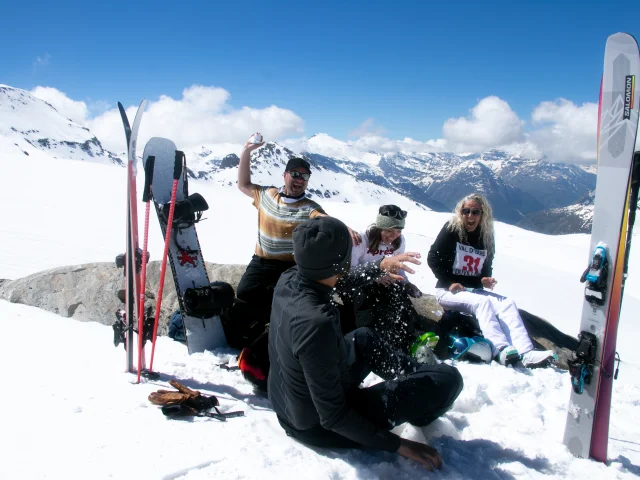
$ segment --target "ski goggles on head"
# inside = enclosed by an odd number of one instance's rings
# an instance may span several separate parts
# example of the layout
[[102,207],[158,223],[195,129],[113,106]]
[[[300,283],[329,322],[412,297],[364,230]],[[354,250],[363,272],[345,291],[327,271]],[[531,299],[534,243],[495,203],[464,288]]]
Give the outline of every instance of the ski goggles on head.
[[308,181],[310,178],[310,174],[308,173],[302,173],[295,171],[288,171],[289,175],[294,179],[298,179],[301,178],[305,181]]
[[466,216],[470,215],[474,216],[478,216],[482,214],[482,209],[478,209],[462,208],[461,211],[462,215]]
[[379,210],[379,214],[389,217],[395,218],[400,220],[406,218],[408,212],[400,209],[394,206],[382,206]]

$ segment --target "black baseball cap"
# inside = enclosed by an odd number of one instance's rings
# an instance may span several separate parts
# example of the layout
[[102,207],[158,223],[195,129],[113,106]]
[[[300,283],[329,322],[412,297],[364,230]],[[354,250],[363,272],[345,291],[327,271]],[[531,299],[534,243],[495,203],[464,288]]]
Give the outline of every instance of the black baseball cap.
[[310,165],[308,161],[302,158],[298,157],[293,157],[291,158],[290,158],[286,166],[285,172],[286,171],[290,171],[295,168],[301,167],[306,169],[309,174],[311,174]]

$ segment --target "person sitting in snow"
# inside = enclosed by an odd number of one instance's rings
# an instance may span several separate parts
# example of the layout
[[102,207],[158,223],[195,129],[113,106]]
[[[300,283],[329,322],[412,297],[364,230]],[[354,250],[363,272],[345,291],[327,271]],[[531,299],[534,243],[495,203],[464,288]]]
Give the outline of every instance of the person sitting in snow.
[[[312,219],[297,226],[293,233],[293,248],[297,266],[283,273],[275,289],[268,336],[270,365],[268,380],[268,395],[279,422],[288,435],[309,446],[333,448],[365,447],[394,452],[422,463],[429,469],[440,468],[442,460],[436,449],[420,443],[404,439],[389,431],[405,421],[417,426],[427,425],[449,409],[463,388],[463,380],[456,368],[445,364],[427,366],[392,348],[368,328],[360,328],[342,336],[339,311],[331,299],[335,285],[349,270],[353,242],[345,224],[331,216]],[[378,265],[369,264],[365,275],[358,275],[360,279],[376,278],[385,272],[398,281],[404,278],[396,274],[400,269],[414,273],[404,262],[419,264],[419,253],[405,253],[401,255],[381,258]],[[360,384],[371,371],[384,379],[382,383],[359,389]]]
[[[250,139],[245,145],[240,157],[238,169],[238,189],[253,199],[253,204],[258,210],[258,236],[254,254],[237,287],[236,297],[245,303],[234,306],[233,317],[227,328],[228,337],[232,336],[235,322],[251,321],[258,326],[252,328],[257,332],[262,332],[269,319],[274,288],[281,274],[295,264],[293,255],[292,232],[297,225],[309,219],[327,214],[320,205],[307,197],[306,190],[311,174],[311,166],[307,160],[297,157],[290,158],[283,173],[284,185],[280,187],[258,185],[251,182],[251,152],[264,145],[261,134],[257,133],[252,137],[261,141],[255,144]],[[236,339],[234,346],[241,348],[247,346],[252,339],[248,338],[245,345]]]
[[[345,313],[342,317],[344,329],[349,330],[357,327],[368,326],[372,328],[389,343],[396,348],[406,352],[416,338],[421,318],[414,308],[409,297],[419,298],[422,294],[421,290],[407,279],[406,274],[401,270],[402,280],[397,281],[390,275],[384,275],[374,282],[357,289],[345,282],[339,284],[338,293],[345,305]],[[379,208],[375,223],[365,231],[360,233],[362,241],[359,245],[353,247],[351,258],[351,268],[357,268],[361,265],[378,262],[386,256],[403,254],[407,245],[401,231],[405,228],[407,212],[394,205],[384,205]]]
[[495,252],[494,232],[492,210],[486,198],[479,194],[471,194],[461,199],[456,205],[453,218],[444,225],[430,249],[427,259],[429,265],[437,279],[436,290],[436,298],[445,310],[451,310],[475,315],[484,337],[492,342],[494,359],[503,365],[517,364],[520,360],[524,366],[531,368],[547,366],[554,362],[556,358],[554,351],[535,351],[515,303],[509,298],[490,292],[498,282],[492,276],[492,268]]

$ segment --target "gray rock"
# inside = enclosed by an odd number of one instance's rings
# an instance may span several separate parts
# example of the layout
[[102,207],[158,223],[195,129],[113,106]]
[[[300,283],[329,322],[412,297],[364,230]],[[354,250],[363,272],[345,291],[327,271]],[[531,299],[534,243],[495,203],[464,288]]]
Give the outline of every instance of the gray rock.
[[[119,269],[112,263],[92,263],[83,265],[62,267],[41,272],[16,280],[0,280],[0,297],[11,302],[34,306],[63,316],[81,321],[94,321],[110,326],[115,318],[115,312],[124,306],[117,293],[124,288],[123,270]],[[569,356],[577,344],[577,340],[564,334],[547,322],[540,318],[521,310],[526,327],[537,346],[556,350],[560,357],[559,367],[566,369]],[[171,273],[168,266],[163,291],[163,296],[158,333],[165,336],[171,314],[178,309],[178,301]],[[235,291],[247,265],[205,263],[210,281],[221,281],[229,283]],[[426,317],[435,327],[442,315],[442,308],[433,295],[424,294],[420,299],[411,299],[417,312]],[[151,261],[147,267],[146,305],[155,308],[159,281],[160,261]]]
[[[62,267],[36,273],[18,280],[8,280],[0,283],[0,297],[14,303],[19,303],[37,307],[70,318],[82,321],[94,321],[110,326],[115,318],[115,312],[124,305],[117,295],[124,287],[123,269],[119,269],[112,263],[93,263],[83,265]],[[166,335],[169,317],[179,306],[172,276],[167,266],[159,325],[159,334]],[[230,284],[236,289],[239,281],[246,268],[246,265],[227,265],[206,263],[210,281],[224,281]],[[160,261],[151,261],[147,267],[146,306],[152,306],[155,312],[156,299],[159,283]]]

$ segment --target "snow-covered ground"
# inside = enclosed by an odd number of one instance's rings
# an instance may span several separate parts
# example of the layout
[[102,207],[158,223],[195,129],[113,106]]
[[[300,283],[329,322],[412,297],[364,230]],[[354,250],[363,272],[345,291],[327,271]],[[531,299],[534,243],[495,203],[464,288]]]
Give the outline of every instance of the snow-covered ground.
[[[419,465],[392,454],[367,451],[334,451],[309,449],[288,438],[280,428],[267,400],[256,396],[239,373],[220,370],[215,364],[235,358],[235,351],[227,350],[188,356],[184,347],[166,338],[159,338],[154,366],[162,375],[159,381],[134,385],[132,376],[123,373],[124,351],[113,347],[111,328],[98,324],[80,323],[29,307],[0,301],[0,320],[5,334],[0,353],[5,388],[0,398],[2,412],[0,478],[359,478],[414,478],[427,474]],[[396,431],[404,437],[427,441],[441,451],[446,466],[432,478],[568,478],[575,479],[630,478],[640,475],[640,376],[640,353],[636,347],[638,328],[635,318],[640,307],[640,257],[638,245],[632,254],[617,346],[623,361],[614,389],[609,448],[610,466],[572,457],[562,443],[570,386],[568,373],[553,369],[521,373],[498,366],[459,365],[466,386],[450,413],[423,430],[401,425]],[[1,156],[4,183],[0,193],[4,221],[0,225],[0,278],[16,278],[55,266],[112,260],[124,248],[125,169],[111,165],[56,159],[35,149],[28,156],[17,153]],[[496,291],[511,296],[522,307],[545,318],[569,334],[577,334],[582,303],[582,285],[577,281],[587,263],[589,240],[587,235],[545,236],[500,223],[497,227]],[[191,181],[190,190],[204,195],[211,208],[197,230],[206,260],[219,263],[246,263],[251,258],[256,234],[256,212],[248,198],[235,189],[212,182]],[[247,416],[222,423],[212,419],[169,421],[147,399],[149,393],[165,386],[171,377],[219,397],[223,410],[244,410]],[[425,254],[448,215],[411,208],[405,232],[408,248]],[[322,202],[327,211],[358,230],[373,222],[378,205]],[[425,261],[412,279],[424,292],[432,292],[435,280]],[[152,258],[159,259],[163,241],[154,215],[151,222],[150,247]],[[12,150],[0,136],[0,152]]]

